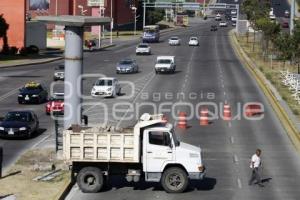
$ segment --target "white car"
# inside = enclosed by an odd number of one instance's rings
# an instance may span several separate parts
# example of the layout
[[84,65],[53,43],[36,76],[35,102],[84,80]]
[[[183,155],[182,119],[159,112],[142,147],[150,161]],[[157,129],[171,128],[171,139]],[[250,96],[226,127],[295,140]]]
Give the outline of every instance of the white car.
[[237,14],[237,10],[231,10],[231,15],[236,15]]
[[174,73],[176,69],[175,58],[175,56],[158,56],[157,59],[155,66],[155,70],[156,74],[160,73],[161,72],[169,72]]
[[174,45],[180,45],[180,39],[177,37],[171,37],[168,41],[169,45],[173,46]]
[[188,44],[190,45],[188,46],[198,46],[199,44],[198,38],[196,37],[191,37]]
[[236,22],[237,20],[237,16],[232,16],[231,19],[232,22]]
[[113,77],[106,77],[104,78],[99,78],[95,83],[91,91],[91,95],[94,97],[100,96],[107,97],[114,97],[121,94],[121,87],[117,79]]
[[227,27],[227,22],[223,21],[219,23],[219,26],[222,27]]
[[151,53],[151,48],[149,44],[145,43],[143,43],[139,44],[136,48],[136,55],[143,54],[145,54],[150,55]]
[[215,21],[221,21],[221,15],[218,13],[215,18]]

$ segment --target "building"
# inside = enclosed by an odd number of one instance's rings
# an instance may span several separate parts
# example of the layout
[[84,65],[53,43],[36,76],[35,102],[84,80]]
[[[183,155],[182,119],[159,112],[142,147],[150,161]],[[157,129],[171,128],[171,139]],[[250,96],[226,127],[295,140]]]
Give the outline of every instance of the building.
[[[3,14],[3,16],[9,25],[8,34],[8,45],[20,48],[29,45],[25,42],[33,40],[26,40],[26,37],[30,37],[30,34],[26,36],[26,18],[30,18],[33,22],[36,16],[51,15],[76,15],[99,16],[113,17],[113,26],[116,30],[130,25],[132,26],[134,22],[134,14],[131,7],[133,6],[137,7],[138,0],[0,0],[0,15]],[[93,27],[92,31],[99,34],[99,27]],[[2,40],[0,40],[0,48],[2,48]],[[48,26],[52,30],[55,26]]]

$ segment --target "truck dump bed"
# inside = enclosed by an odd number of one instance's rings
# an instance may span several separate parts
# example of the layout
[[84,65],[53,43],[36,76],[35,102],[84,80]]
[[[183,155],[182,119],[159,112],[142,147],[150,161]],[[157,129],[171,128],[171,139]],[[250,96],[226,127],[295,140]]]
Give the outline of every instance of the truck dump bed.
[[112,128],[93,127],[81,130],[79,132],[75,132],[71,130],[65,130],[63,138],[63,149],[64,159],[70,162],[74,161],[83,162],[122,162],[139,163],[139,155],[136,153],[139,152],[139,147],[138,138],[135,138],[134,134],[133,129],[126,129],[118,131],[111,130]]

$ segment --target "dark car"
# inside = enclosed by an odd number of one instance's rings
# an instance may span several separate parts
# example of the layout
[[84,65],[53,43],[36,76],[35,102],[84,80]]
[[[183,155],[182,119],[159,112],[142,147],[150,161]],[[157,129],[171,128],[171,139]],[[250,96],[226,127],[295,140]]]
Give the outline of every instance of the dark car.
[[48,97],[48,93],[44,87],[39,83],[34,82],[30,82],[26,84],[25,85],[25,86],[19,90],[20,92],[18,96],[18,102],[19,104],[28,103],[39,104],[47,101]]
[[8,112],[5,116],[3,120],[0,124],[0,137],[13,138],[30,138],[34,135],[33,134],[37,132],[39,128],[39,123],[38,119],[36,115],[33,111],[11,111],[13,112]]
[[211,29],[209,30],[213,31],[217,31],[217,26],[215,25],[211,25]]
[[60,65],[56,67],[54,73],[53,80],[55,81],[60,80],[64,80],[64,65]]
[[139,69],[138,65],[135,60],[129,58],[127,59],[122,60],[117,64],[116,71],[117,74],[122,73],[137,73]]

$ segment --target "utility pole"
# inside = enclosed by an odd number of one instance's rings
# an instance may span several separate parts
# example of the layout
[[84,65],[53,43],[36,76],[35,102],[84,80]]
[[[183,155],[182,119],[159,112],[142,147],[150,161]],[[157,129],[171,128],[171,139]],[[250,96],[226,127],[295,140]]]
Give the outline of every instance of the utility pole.
[[[98,40],[98,47],[100,50],[101,46],[101,25],[99,25]],[[102,10],[101,3],[99,0],[99,17],[102,17]]]
[[57,17],[58,13],[58,0],[56,0],[55,5],[55,14]]
[[112,34],[113,26],[113,22],[114,24],[113,19],[113,10],[112,12],[113,8],[113,2],[114,1],[110,0],[110,13],[111,17],[110,15],[112,22],[111,20],[110,29],[110,43],[112,46],[112,36],[113,32]]
[[143,29],[145,27],[145,23],[146,19],[145,20],[146,16],[146,0],[144,0],[143,5]]
[[291,8],[290,13],[290,33],[292,36],[294,28],[294,23],[295,9],[295,0],[292,0],[290,10]]
[[134,37],[136,34],[136,20],[137,22],[136,17],[137,19],[136,14],[137,8],[134,6],[130,8],[134,11]]

